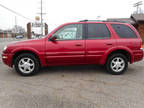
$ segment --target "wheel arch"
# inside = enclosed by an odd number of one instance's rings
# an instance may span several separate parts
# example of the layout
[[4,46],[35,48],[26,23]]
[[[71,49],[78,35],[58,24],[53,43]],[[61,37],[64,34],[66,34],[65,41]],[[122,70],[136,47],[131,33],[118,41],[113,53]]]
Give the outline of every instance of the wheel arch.
[[13,54],[12,61],[12,65],[13,67],[16,57],[24,53],[28,53],[34,55],[38,60],[40,64],[41,67],[42,65],[40,59],[40,58],[37,53],[31,50],[28,50],[24,49],[26,50],[21,50],[15,51]]
[[115,49],[111,50],[106,53],[105,54],[103,58],[100,62],[100,64],[105,65],[105,63],[106,63],[108,58],[113,54],[118,53],[120,53],[126,56],[128,60],[128,62],[133,63],[133,59],[132,52],[130,49],[126,48],[118,48],[120,49]]

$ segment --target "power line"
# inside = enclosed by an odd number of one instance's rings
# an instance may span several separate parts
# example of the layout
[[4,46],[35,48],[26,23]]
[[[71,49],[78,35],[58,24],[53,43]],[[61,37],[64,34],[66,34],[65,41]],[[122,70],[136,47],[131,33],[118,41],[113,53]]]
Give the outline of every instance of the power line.
[[135,3],[133,6],[137,8],[136,13],[138,14],[139,13],[139,9],[140,7],[138,6],[142,5],[142,1],[138,1],[140,2]]
[[1,4],[0,5],[0,6],[8,10],[13,13],[26,19],[29,20],[33,21],[33,20],[27,17],[26,17],[19,13],[15,11],[14,11],[11,9]]

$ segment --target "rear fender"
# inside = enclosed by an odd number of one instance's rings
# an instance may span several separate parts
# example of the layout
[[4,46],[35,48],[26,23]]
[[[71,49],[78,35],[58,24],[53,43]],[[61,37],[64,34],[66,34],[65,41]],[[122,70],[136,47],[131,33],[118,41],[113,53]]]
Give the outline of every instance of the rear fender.
[[105,52],[104,56],[103,57],[100,61],[101,66],[102,65],[106,65],[105,64],[109,55],[113,52],[119,50],[123,50],[128,52],[130,56],[131,60],[130,59],[130,63],[134,63],[133,62],[134,57],[133,59],[133,53],[132,52],[129,48],[125,47],[121,46],[123,47],[119,46],[121,47],[113,47]]

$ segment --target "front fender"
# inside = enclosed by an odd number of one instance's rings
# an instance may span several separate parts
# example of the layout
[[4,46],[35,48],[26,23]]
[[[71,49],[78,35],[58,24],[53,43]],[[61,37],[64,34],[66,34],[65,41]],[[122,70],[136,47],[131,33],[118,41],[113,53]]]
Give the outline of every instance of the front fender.
[[20,48],[16,48],[10,52],[12,53],[10,54],[14,54],[21,51],[29,51],[35,53],[37,56],[39,53],[36,49],[28,47],[18,47]]
[[44,52],[40,52],[33,48],[29,47],[18,47],[20,48],[16,48],[10,52],[12,53],[10,54],[14,55],[18,52],[26,51],[34,53],[36,56],[37,54],[38,59],[39,58],[41,66],[44,67],[46,66],[46,63],[44,55],[45,53]]

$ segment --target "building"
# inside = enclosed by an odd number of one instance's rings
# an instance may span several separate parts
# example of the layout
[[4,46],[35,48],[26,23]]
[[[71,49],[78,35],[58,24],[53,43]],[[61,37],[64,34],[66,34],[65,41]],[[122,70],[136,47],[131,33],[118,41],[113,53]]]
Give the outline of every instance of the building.
[[140,35],[143,41],[143,45],[144,43],[144,14],[132,14],[130,18],[108,18],[107,21],[118,21],[127,23],[131,24],[136,28]]
[[0,38],[12,38],[13,36],[12,31],[10,30],[0,30]]
[[0,28],[0,38],[14,38],[18,35],[23,35],[25,38],[27,35],[28,34],[24,31],[17,33],[16,33],[12,30],[1,30]]

